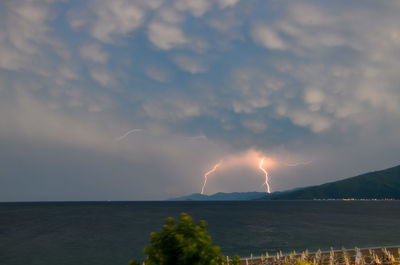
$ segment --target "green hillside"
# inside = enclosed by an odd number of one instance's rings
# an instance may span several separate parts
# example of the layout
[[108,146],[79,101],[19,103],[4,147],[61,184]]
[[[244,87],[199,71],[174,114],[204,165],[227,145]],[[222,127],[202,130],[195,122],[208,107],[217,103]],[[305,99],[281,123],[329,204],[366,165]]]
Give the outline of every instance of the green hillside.
[[396,166],[388,169],[368,173],[338,181],[310,187],[274,196],[273,200],[297,200],[302,199],[306,200],[319,199],[340,199],[344,198],[347,199],[351,198],[360,199],[383,199],[387,198],[400,199],[400,166]]

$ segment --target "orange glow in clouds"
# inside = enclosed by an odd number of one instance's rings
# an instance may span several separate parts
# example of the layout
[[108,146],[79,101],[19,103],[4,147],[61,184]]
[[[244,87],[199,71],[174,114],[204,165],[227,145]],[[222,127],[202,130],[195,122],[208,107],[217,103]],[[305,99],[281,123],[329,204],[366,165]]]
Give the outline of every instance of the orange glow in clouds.
[[271,192],[269,182],[269,178],[268,174],[267,169],[269,169],[277,164],[272,158],[265,157],[260,153],[254,150],[249,151],[244,153],[232,155],[227,157],[223,159],[223,166],[221,161],[218,163],[210,170],[204,174],[204,180],[201,191],[201,194],[204,194],[204,192],[207,181],[209,175],[217,170],[217,168],[223,169],[232,167],[243,166],[247,166],[252,168],[256,168],[256,167],[260,169],[264,172],[265,176],[265,182],[262,184],[266,186],[266,192],[269,193]]
[[271,193],[270,180],[268,171],[272,168],[278,166],[291,167],[304,166],[312,163],[312,161],[296,162],[289,163],[282,161],[278,161],[266,156],[255,150],[251,149],[249,151],[237,154],[227,156],[222,160],[216,164],[213,168],[204,174],[204,181],[201,190],[201,194],[204,194],[205,187],[207,182],[207,179],[209,175],[217,170],[223,170],[228,168],[244,166],[252,168],[257,168],[257,170],[261,170],[265,176],[265,180],[262,186],[266,186],[266,193]]

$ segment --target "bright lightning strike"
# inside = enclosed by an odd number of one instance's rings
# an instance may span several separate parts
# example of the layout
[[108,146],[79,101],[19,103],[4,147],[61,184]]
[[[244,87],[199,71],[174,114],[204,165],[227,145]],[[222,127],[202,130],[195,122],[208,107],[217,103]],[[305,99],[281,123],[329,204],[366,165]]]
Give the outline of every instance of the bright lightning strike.
[[217,163],[212,169],[205,173],[204,178],[204,182],[202,187],[201,194],[205,193],[204,192],[205,186],[207,182],[207,178],[209,174],[213,173],[222,163],[222,161],[221,161]]
[[260,161],[259,166],[260,170],[262,170],[265,174],[265,182],[266,183],[262,184],[266,186],[266,191],[267,193],[271,193],[270,189],[269,180],[268,172],[263,168],[264,159],[263,157]]
[[115,141],[120,141],[132,133],[136,132],[143,131],[143,129],[134,129],[132,130],[131,130],[122,135],[122,136],[115,138]]

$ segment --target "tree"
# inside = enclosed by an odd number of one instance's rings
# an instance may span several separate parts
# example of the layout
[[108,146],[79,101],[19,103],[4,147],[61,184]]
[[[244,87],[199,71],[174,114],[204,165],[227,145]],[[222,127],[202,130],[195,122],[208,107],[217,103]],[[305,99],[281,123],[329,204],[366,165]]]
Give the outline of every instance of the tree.
[[147,265],[219,265],[224,263],[220,251],[220,247],[211,245],[212,240],[206,229],[206,223],[202,220],[199,225],[193,224],[192,219],[189,215],[182,213],[178,223],[176,226],[173,218],[168,218],[162,232],[158,233],[151,233],[150,239],[151,245],[146,247],[144,251],[147,256],[145,263]]
[[232,263],[230,264],[235,265],[240,265],[241,263],[240,257],[238,255],[234,255],[233,260],[232,258]]

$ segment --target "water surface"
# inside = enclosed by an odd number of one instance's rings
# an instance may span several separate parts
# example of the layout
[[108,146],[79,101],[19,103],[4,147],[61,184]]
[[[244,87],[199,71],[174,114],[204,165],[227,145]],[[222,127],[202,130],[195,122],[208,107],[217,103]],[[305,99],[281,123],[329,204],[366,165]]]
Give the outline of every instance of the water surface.
[[258,255],[266,251],[273,253],[279,250],[285,252],[293,250],[301,251],[307,248],[311,251],[319,249],[324,249],[356,246],[360,247],[400,245],[400,201],[280,201],[270,202],[82,202],[60,203],[0,203],[0,264],[11,265],[24,264],[39,265],[83,265],[87,264],[110,265],[126,265],[131,258],[144,258],[143,249],[148,243],[150,231],[160,231],[167,216],[178,217],[182,211],[192,215],[197,223],[201,218],[207,221],[209,231],[216,245],[221,246],[223,253],[230,255],[236,253],[247,256],[251,253]]

